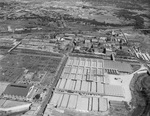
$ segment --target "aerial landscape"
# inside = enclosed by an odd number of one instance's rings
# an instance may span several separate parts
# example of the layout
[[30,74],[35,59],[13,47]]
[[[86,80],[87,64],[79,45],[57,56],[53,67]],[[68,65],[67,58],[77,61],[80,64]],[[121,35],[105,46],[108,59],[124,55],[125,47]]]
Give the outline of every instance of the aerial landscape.
[[150,116],[150,0],[0,0],[0,116]]

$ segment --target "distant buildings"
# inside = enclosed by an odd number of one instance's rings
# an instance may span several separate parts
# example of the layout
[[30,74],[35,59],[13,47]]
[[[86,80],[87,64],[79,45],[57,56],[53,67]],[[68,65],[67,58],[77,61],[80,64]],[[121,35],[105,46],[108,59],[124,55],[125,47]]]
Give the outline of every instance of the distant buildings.
[[16,41],[17,40],[9,37],[5,37],[7,38],[0,38],[0,46],[11,47],[15,44]]

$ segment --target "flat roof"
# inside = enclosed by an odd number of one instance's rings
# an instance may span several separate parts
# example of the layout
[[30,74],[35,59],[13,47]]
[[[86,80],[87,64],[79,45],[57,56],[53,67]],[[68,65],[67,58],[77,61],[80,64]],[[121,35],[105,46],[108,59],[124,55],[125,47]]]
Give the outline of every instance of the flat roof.
[[117,69],[119,71],[123,72],[127,72],[131,73],[132,72],[132,68],[131,68],[130,64],[129,64],[125,62],[114,61],[108,60],[104,60],[104,68],[107,69]]
[[108,95],[113,96],[124,97],[124,91],[122,87],[123,86],[115,85],[109,85],[105,84],[104,87],[105,95],[106,95],[110,96]]
[[28,93],[31,86],[30,85],[18,84],[9,84],[6,88],[4,92],[2,93],[4,94],[17,96],[26,97]]
[[109,106],[107,98],[100,97],[96,97],[92,96],[91,97],[76,95],[76,94],[60,93],[56,93],[56,91],[53,95],[52,99],[48,105],[47,109],[48,107],[49,109],[49,104],[51,107],[51,105],[60,107],[62,108],[75,109],[79,111],[97,111],[95,112],[107,111],[108,109],[108,104]]
[[26,104],[30,104],[27,102],[22,102],[18,101],[10,100],[1,99],[0,101],[1,105],[0,103],[0,108],[9,108],[17,106],[25,105]]
[[97,78],[101,77],[99,76],[104,76],[104,70],[103,66],[104,66],[103,60],[99,59],[86,58],[78,57],[69,57],[67,62],[64,68],[60,78],[69,79],[80,80],[84,80],[93,81],[97,82],[98,80]]

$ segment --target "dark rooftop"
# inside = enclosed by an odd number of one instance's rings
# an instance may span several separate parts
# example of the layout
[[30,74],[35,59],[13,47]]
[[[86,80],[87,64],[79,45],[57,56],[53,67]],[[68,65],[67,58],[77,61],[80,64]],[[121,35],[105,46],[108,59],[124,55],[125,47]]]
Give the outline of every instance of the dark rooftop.
[[4,92],[2,93],[4,94],[17,96],[26,97],[28,93],[31,86],[22,84],[9,84],[6,88]]
[[129,64],[125,62],[114,61],[108,60],[104,60],[104,68],[107,69],[117,69],[118,71],[131,73],[132,72],[132,68],[131,68],[130,64]]

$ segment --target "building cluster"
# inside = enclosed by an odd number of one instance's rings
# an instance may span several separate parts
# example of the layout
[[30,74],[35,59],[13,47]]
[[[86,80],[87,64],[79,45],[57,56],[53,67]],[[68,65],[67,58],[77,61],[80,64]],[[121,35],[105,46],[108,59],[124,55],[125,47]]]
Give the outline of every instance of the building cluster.
[[73,41],[73,53],[88,54],[97,55],[106,57],[110,57],[110,59],[114,60],[115,56],[116,58],[133,59],[134,59],[133,55],[132,55],[130,50],[127,46],[127,41],[128,40],[124,39],[124,35],[119,32],[109,31],[109,33],[104,34],[104,32],[102,33],[97,34],[93,35],[83,34],[77,34]]
[[9,114],[22,111],[26,111],[30,109],[31,103],[31,99],[29,97],[32,92],[33,88],[33,86],[21,84],[14,84],[4,83],[0,83],[1,90],[0,91],[0,98],[1,96],[0,103],[0,112],[2,112],[2,114]]
[[47,38],[42,37],[40,38],[36,38],[32,37],[26,38],[22,40],[20,45],[16,48],[25,49],[29,49],[42,51],[51,52],[59,53],[60,52],[61,54],[61,51],[64,51],[68,49],[68,45],[71,45],[71,40],[74,38],[70,36],[66,35],[68,34],[63,35],[65,34],[61,35],[62,34],[58,35],[55,37],[50,36],[52,35],[47,35]]
[[[64,57],[66,62],[62,70],[57,76],[59,77],[56,83],[55,88],[53,85],[52,95],[50,100],[45,109],[44,116],[52,115],[52,109],[59,109],[63,112],[66,108],[68,110],[82,112],[100,114],[104,114],[109,112],[109,109],[114,107],[121,108],[126,108],[126,103],[131,101],[131,93],[129,87],[129,81],[130,77],[133,72],[133,68],[129,62],[131,59],[135,59],[134,54],[135,54],[137,58],[142,59],[146,61],[150,61],[150,57],[148,53],[141,53],[141,51],[137,49],[130,50],[127,45],[127,40],[123,37],[124,35],[119,32],[115,33],[113,30],[111,33],[94,35],[86,34],[71,34],[67,33],[59,34],[57,33],[44,35],[40,34],[36,36],[31,36],[26,37],[19,42],[13,38],[0,38],[0,46],[4,46],[9,47],[8,54],[17,47],[17,49],[43,51],[43,52],[64,53]],[[0,83],[0,98],[0,110],[3,113],[8,113],[21,111],[30,110],[22,116],[29,116],[36,115],[40,109],[42,101],[46,98],[48,93],[47,88],[42,85],[42,81],[45,82],[44,78],[50,78],[55,75],[49,75],[48,71],[45,71],[40,69],[37,71],[30,71],[26,68],[23,73],[18,80],[14,83]],[[19,106],[13,106],[3,107],[6,101],[7,105],[7,101],[10,102],[18,101]],[[53,62],[43,61],[42,58],[34,61],[40,65],[44,65],[44,66]],[[52,85],[55,79],[51,79],[49,84],[46,86]],[[5,59],[3,63],[7,62],[10,58]],[[9,27],[8,27],[9,31],[14,31]],[[53,68],[54,68],[54,64],[48,68]],[[38,62],[40,60],[41,64]],[[128,59],[128,62],[125,61]]]
[[109,108],[116,105],[115,103],[118,103],[118,106],[122,104],[124,108],[126,106],[125,105],[123,101],[126,97],[126,93],[125,89],[122,84],[123,83],[121,78],[117,78],[118,75],[127,74],[128,74],[132,73],[132,69],[130,65],[130,64],[122,62],[116,61],[106,60],[94,58],[74,57],[69,57],[60,77],[60,78],[55,88],[55,90],[49,104],[48,105],[45,112],[44,116],[47,116],[51,114],[51,110],[50,109],[52,106],[56,108],[65,109],[69,109],[78,111],[83,112],[89,112],[102,113],[107,112]]
[[79,35],[81,36],[77,36],[74,40],[73,42],[74,46],[73,52],[82,53],[92,53],[97,54],[102,53],[106,53],[106,48],[104,47],[107,47],[107,51],[111,51],[110,48],[110,47],[107,43],[106,45],[107,37],[101,37],[89,36]]
[[[42,87],[41,89],[37,86],[33,85],[19,84],[11,83],[13,84],[5,83],[0,83],[1,90],[0,91],[0,98],[1,96],[0,103],[0,115],[2,112],[3,116],[5,114],[9,115],[8,114],[19,112],[22,112],[30,110],[32,111],[32,113],[37,113],[38,111],[37,106],[39,106],[39,101],[41,101],[45,98],[47,91],[45,88],[44,92]],[[29,116],[33,115],[32,114],[29,112],[27,112],[31,114],[27,115]]]

